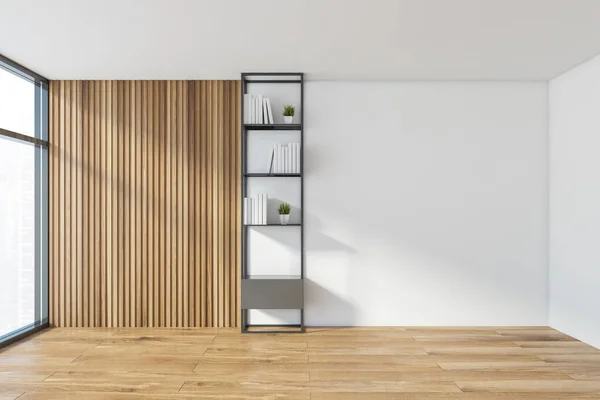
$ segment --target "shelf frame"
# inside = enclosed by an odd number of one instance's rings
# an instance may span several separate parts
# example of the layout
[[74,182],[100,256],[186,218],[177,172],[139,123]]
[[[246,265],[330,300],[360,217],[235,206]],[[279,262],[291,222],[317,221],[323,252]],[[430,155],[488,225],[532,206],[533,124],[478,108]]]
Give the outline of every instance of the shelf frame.
[[244,173],[244,176],[248,178],[253,177],[272,178],[293,177],[302,177],[301,173],[280,173],[276,174],[270,173]]
[[[287,72],[254,72],[254,73],[241,73],[241,89],[242,93],[241,100],[241,142],[242,164],[241,179],[242,193],[240,206],[243,211],[243,199],[247,196],[248,178],[274,178],[289,177],[300,178],[300,221],[304,221],[304,94],[304,74]],[[300,131],[300,174],[247,173],[248,149],[248,132],[254,130],[289,130]],[[292,83],[300,85],[300,124],[244,124],[244,95],[248,93],[248,85],[253,83],[272,84]],[[248,325],[248,310],[241,308],[241,333],[305,333],[304,312],[304,304],[300,310],[300,324],[276,325]],[[248,228],[275,226],[282,226],[277,224],[263,225],[244,225],[242,217],[241,236],[242,251],[241,258],[241,280],[249,279],[248,268]],[[288,224],[288,226],[300,226],[300,253],[301,259],[299,279],[304,280],[305,274],[305,252],[304,229],[303,223],[297,224]],[[283,329],[279,330],[274,329],[258,330],[253,328],[292,327],[299,330],[293,331]],[[289,79],[275,79],[278,77],[294,77]],[[275,77],[271,81],[268,77]],[[251,79],[256,76],[259,79]]]
[[274,130],[295,131],[302,131],[302,124],[245,124],[246,131],[255,131]]
[[265,83],[290,84],[299,84],[302,82],[299,80],[273,80],[257,79],[253,79],[251,80],[247,80],[247,83],[251,84],[252,83]]
[[279,224],[244,224],[244,227],[275,227],[298,226],[302,226],[302,224],[300,223],[289,223],[285,225]]

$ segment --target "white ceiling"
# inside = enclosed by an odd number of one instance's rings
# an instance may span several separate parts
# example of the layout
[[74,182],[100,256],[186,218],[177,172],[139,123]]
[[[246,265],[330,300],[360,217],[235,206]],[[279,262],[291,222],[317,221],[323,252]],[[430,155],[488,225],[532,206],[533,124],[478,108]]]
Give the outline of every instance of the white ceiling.
[[396,80],[547,80],[600,53],[600,0],[254,0],[95,0],[0,0],[0,53],[51,79],[239,79],[239,72],[262,71],[298,71],[307,73],[307,79]]

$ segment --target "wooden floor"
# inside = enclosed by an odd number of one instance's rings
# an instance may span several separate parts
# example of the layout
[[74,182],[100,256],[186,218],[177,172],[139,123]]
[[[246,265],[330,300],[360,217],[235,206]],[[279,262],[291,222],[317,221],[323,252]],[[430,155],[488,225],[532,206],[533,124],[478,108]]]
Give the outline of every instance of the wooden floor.
[[366,328],[310,329],[306,334],[264,335],[241,335],[237,329],[50,329],[0,351],[0,399],[212,399],[310,399],[314,400],[449,399],[600,399],[600,351],[549,328]]

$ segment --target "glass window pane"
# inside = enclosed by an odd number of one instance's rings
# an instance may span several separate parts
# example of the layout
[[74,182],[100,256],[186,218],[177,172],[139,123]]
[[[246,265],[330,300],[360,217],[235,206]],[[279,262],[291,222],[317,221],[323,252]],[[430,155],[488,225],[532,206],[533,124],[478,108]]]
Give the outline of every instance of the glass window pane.
[[35,92],[36,88],[35,84],[1,68],[0,69],[0,128],[8,130],[25,135],[35,137]]
[[36,287],[35,289],[36,237],[36,167],[35,162],[36,146],[0,136],[0,325],[0,336],[34,323],[35,318]]

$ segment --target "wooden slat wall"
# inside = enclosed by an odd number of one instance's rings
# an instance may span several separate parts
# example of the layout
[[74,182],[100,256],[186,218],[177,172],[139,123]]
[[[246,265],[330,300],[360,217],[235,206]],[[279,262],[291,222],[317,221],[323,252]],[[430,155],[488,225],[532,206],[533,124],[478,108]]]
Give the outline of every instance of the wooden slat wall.
[[240,207],[240,177],[241,159],[240,136],[240,81],[51,81],[50,89],[50,323],[62,327],[226,327],[239,325]]

